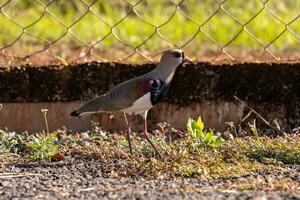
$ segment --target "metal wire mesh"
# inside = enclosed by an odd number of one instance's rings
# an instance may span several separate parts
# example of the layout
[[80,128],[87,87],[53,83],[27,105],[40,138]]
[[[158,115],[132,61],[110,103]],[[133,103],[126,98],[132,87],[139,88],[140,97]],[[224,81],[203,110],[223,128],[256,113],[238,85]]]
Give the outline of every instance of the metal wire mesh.
[[98,1],[76,0],[64,2],[60,0],[37,0],[25,3],[21,1],[8,0],[0,3],[0,65],[35,64],[39,65],[52,64],[58,62],[65,64],[98,60],[103,61],[125,61],[130,62],[150,60],[156,59],[158,54],[167,49],[174,48],[183,48],[193,59],[210,61],[259,60],[287,61],[299,59],[298,49],[300,38],[300,3],[296,0],[255,0],[251,1],[223,0],[168,0],[162,1],[156,0],[118,1]]

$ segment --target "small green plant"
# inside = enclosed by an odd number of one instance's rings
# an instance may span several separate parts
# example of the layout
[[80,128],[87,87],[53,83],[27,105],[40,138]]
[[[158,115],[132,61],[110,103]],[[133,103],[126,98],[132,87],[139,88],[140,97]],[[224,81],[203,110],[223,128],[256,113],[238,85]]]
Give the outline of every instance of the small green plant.
[[117,143],[118,145],[126,147],[126,148],[129,147],[128,141],[125,139],[121,140],[118,140]]
[[109,132],[105,131],[100,127],[98,122],[91,121],[91,125],[90,123],[91,128],[89,132],[89,135],[94,139],[101,139],[99,138],[103,139],[107,137],[108,133]]
[[11,132],[0,130],[0,153],[10,152],[14,153],[18,153],[24,151],[26,148],[26,144],[24,141],[25,137],[26,139],[26,135],[25,133],[21,134],[17,134],[16,132]]
[[190,118],[188,121],[187,125],[187,129],[188,131],[191,135],[194,142],[194,146],[198,147],[199,146],[209,147],[214,148],[218,147],[222,144],[223,140],[220,136],[216,136],[210,128],[209,131],[204,130],[204,124],[202,121],[201,117],[199,116],[197,121],[194,121],[196,120]]
[[169,151],[171,150],[171,146],[170,143],[166,142],[166,140],[161,138],[162,137],[154,136],[153,135],[152,140],[153,142],[158,145],[165,151]]
[[248,124],[252,133],[254,134],[255,138],[255,145],[259,147],[263,145],[262,144],[260,141],[259,136],[258,130],[259,131],[256,125],[256,121],[254,118],[253,123],[252,125],[249,121]]
[[28,142],[28,146],[32,149],[31,154],[29,157],[29,159],[33,161],[44,160],[49,160],[58,153],[58,141],[56,133],[52,133],[47,135],[43,134],[33,136],[32,141],[30,141]]

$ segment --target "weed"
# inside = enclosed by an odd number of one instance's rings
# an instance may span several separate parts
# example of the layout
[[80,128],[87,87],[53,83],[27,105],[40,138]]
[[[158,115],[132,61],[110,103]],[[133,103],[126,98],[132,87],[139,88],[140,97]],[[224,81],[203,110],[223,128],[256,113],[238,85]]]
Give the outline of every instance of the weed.
[[[92,137],[85,138],[81,134],[75,133],[67,135],[62,135],[59,140],[56,133],[42,134],[10,133],[2,131],[0,133],[1,138],[0,145],[1,152],[6,152],[2,159],[4,163],[13,162],[22,162],[34,161],[61,160],[60,153],[65,154],[72,158],[81,159],[96,159],[104,161],[108,164],[104,166],[106,171],[112,171],[120,175],[132,176],[153,177],[162,176],[171,178],[174,177],[195,177],[220,178],[227,178],[248,175],[256,172],[284,171],[288,168],[285,164],[300,164],[300,142],[299,135],[288,135],[284,137],[271,138],[264,136],[260,136],[259,139],[265,146],[259,146],[255,145],[255,138],[251,137],[235,138],[236,142],[232,140],[223,141],[221,148],[213,148],[214,151],[207,151],[203,148],[197,148],[197,151],[189,151],[196,141],[191,135],[175,140],[170,144],[159,138],[155,137],[152,138],[158,147],[165,150],[165,157],[164,161],[159,161],[152,157],[152,151],[148,144],[138,137],[132,137],[132,142],[135,144],[136,150],[134,154],[130,156],[127,147],[127,143],[123,135],[115,134],[108,134],[103,141]],[[25,145],[27,151],[20,151],[20,144]],[[252,189],[246,185],[239,189]],[[8,156],[16,153],[17,156]],[[197,120],[199,125],[201,120]],[[238,142],[241,147],[236,144]]]
[[123,146],[127,148],[129,147],[128,141],[125,139],[117,141],[117,144],[121,146]]
[[256,139],[258,138],[258,130],[256,126],[256,121],[254,118],[253,123],[254,124],[250,124],[248,121],[248,124],[252,133],[253,133]]
[[22,153],[24,157],[28,157],[32,161],[44,160],[48,160],[58,153],[58,145],[59,143],[57,138],[56,133],[46,134],[33,134],[29,135],[28,133],[24,132],[25,133],[20,133],[5,131],[0,130],[0,134],[1,138],[0,143],[0,153]]
[[24,151],[26,148],[26,144],[24,141],[24,135],[20,134],[18,134],[15,132],[11,132],[0,130],[0,135],[2,136],[0,142],[0,153],[4,153],[9,152],[16,153]]
[[255,142],[255,146],[260,147],[262,147],[263,144],[260,142],[258,131],[259,133],[259,131],[256,125],[256,121],[254,118],[253,123],[252,125],[249,121],[248,124],[250,128],[250,131],[254,134]]
[[48,109],[44,109],[46,108],[40,110],[43,112],[46,128],[47,134],[49,134],[49,130],[47,116]]
[[198,119],[196,122],[195,120],[190,118],[188,121],[187,126],[188,131],[191,135],[194,143],[193,144],[196,148],[200,146],[215,148],[220,146],[222,144],[223,140],[220,136],[215,136],[212,130],[210,128],[209,131],[204,130],[204,124],[202,121],[201,117],[198,117]]
[[[72,134],[66,134],[67,130],[46,134],[38,134],[19,133],[4,131],[0,131],[0,153],[4,152],[5,156],[1,155],[2,163],[16,162],[41,161],[58,161],[65,158],[59,153],[66,154],[72,158],[81,159],[96,159],[106,161],[103,170],[122,176],[139,176],[153,178],[160,176],[169,178],[180,177],[194,177],[199,178],[203,177],[215,179],[220,178],[229,178],[249,175],[259,172],[283,172],[289,170],[293,170],[291,165],[300,163],[300,134],[286,135],[281,137],[271,138],[264,136],[259,136],[255,121],[251,124],[249,124],[254,136],[250,137],[234,138],[234,140],[224,140],[219,136],[214,135],[212,130],[206,131],[203,123],[200,117],[196,121],[192,119],[188,119],[187,128],[189,134],[180,132],[186,137],[181,137],[169,143],[160,137],[152,137],[153,142],[161,149],[165,150],[163,162],[154,158],[151,149],[148,144],[139,137],[132,137],[132,141],[136,149],[134,154],[130,156],[127,148],[128,144],[123,134],[107,134],[99,128],[97,124],[93,124],[92,130],[83,134],[72,132]],[[260,188],[259,184],[254,185],[245,183],[244,185],[239,184],[235,187],[240,190],[248,190]],[[285,182],[275,183],[271,183],[280,189]],[[214,150],[210,151],[206,151],[207,147]],[[2,168],[5,164],[0,165]]]
[[[171,143],[170,144],[160,137],[154,136],[153,135],[152,140],[153,142],[163,148],[164,151],[170,151],[171,149]],[[169,141],[171,142],[171,140]]]
[[261,144],[260,146],[256,145],[253,147],[249,154],[249,156],[255,159],[256,161],[264,163],[268,163],[272,160],[286,164],[299,164],[300,162],[300,143],[299,136],[283,137],[278,137],[274,139],[272,139],[272,142],[269,142],[271,139],[265,136],[260,138],[262,144],[265,144],[262,146]]
[[90,133],[89,131],[91,137],[94,139],[105,139],[107,136],[108,132],[101,129],[101,127],[99,127],[99,123],[97,122],[91,121],[91,128]]
[[252,183],[243,183],[245,184],[240,184],[237,188],[237,190],[241,191],[250,190],[255,190],[256,189],[256,185]]
[[36,135],[32,137],[32,141],[27,142],[28,146],[33,150],[31,150],[31,154],[29,157],[30,160],[34,161],[45,160],[49,160],[58,153],[58,141],[56,133],[50,133],[52,134],[43,135],[45,134]]

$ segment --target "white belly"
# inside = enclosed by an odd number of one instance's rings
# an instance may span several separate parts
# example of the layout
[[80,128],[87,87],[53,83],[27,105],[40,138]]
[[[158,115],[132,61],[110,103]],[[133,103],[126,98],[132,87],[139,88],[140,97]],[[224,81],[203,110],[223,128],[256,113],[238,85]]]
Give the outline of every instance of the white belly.
[[153,107],[153,105],[151,103],[150,97],[150,93],[151,92],[147,93],[143,96],[134,102],[131,107],[121,110],[129,114],[141,114]]

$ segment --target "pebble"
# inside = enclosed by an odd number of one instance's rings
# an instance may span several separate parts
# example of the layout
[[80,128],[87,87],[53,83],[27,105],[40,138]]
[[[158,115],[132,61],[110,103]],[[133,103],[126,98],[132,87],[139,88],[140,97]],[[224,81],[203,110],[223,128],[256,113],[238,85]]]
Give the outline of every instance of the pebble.
[[[300,176],[300,169],[296,169],[292,172],[282,173],[257,174],[233,179],[223,179],[211,180],[204,177],[198,179],[184,178],[168,179],[161,177],[151,180],[140,177],[133,177],[129,178],[123,177],[113,177],[109,176],[109,172],[104,171],[109,167],[100,162],[94,161],[83,161],[75,160],[70,164],[62,163],[60,164],[38,165],[14,167],[14,172],[29,174],[43,174],[43,176],[28,176],[21,178],[0,179],[0,199],[29,199],[34,196],[40,199],[172,199],[176,200],[183,199],[201,199],[199,200],[222,199],[230,200],[237,199],[244,200],[248,199],[263,200],[300,199],[300,193],[297,191],[258,191],[254,190],[244,191],[235,190],[230,188],[231,184],[251,183],[251,181],[256,181],[260,184],[264,184],[264,181],[294,178],[297,180]],[[0,168],[0,173],[8,173],[12,168]],[[98,173],[95,177],[95,169]]]

